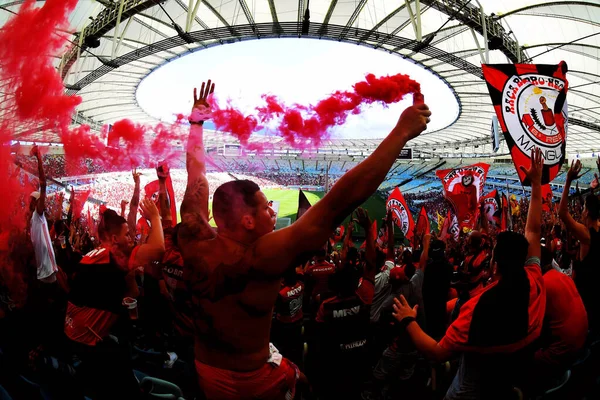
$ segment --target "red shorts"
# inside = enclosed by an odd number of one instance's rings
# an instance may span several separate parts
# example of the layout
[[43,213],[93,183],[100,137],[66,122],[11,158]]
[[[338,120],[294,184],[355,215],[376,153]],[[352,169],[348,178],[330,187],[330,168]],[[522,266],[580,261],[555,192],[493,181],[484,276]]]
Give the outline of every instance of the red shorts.
[[200,387],[203,391],[207,400],[249,400],[253,399],[268,400],[292,400],[295,395],[295,385],[299,375],[299,371],[296,365],[284,358],[279,366],[273,365],[268,363],[258,370],[249,372],[239,372],[221,369],[204,364],[196,360],[195,363]]

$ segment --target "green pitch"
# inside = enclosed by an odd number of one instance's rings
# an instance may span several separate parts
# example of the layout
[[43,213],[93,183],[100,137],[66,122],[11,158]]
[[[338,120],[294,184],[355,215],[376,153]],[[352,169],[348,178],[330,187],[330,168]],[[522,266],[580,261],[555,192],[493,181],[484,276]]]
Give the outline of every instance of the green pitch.
[[[268,200],[279,201],[280,205],[278,218],[291,218],[292,223],[295,221],[298,207],[299,190],[289,189],[265,189],[263,190]],[[385,202],[379,195],[373,195],[361,206],[368,211],[370,218],[378,220],[378,228],[382,227],[382,220],[385,216]],[[311,204],[315,204],[324,196],[325,192],[311,192],[305,191],[304,193]],[[362,229],[358,229],[355,236],[360,237],[364,236]],[[437,224],[435,220],[431,220],[432,229],[437,229]],[[213,227],[216,226],[213,219],[209,222]],[[419,214],[413,216],[416,222]],[[344,224],[348,223],[349,218],[345,219]],[[398,229],[396,229],[396,237],[399,234]],[[212,204],[210,203],[208,208],[212,209]]]

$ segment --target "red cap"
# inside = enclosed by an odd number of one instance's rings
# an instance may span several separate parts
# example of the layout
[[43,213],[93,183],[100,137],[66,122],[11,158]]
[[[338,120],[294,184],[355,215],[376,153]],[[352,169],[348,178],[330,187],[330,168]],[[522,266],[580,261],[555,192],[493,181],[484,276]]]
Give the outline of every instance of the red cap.
[[390,279],[395,280],[400,280],[404,281],[408,280],[406,276],[405,271],[403,267],[396,267],[390,270]]
[[413,95],[413,105],[425,104],[424,103],[424,98],[423,94],[419,92],[415,92]]

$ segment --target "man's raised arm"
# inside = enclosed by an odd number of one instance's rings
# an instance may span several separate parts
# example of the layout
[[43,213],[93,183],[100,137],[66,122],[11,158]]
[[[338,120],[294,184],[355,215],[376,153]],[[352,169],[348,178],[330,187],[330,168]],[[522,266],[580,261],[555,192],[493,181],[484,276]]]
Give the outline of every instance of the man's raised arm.
[[525,236],[529,244],[528,257],[541,257],[541,230],[542,208],[541,181],[544,162],[540,148],[536,147],[531,154],[531,166],[527,171],[522,165],[520,168],[526,175],[531,184],[531,198],[527,217],[527,221],[525,229]]
[[409,106],[402,114],[396,126],[371,155],[358,165],[341,177],[324,198],[311,207],[302,217],[289,227],[264,236],[256,244],[255,255],[259,264],[258,268],[269,274],[280,274],[284,272],[288,262],[300,253],[316,250],[326,241],[334,228],[339,225],[344,218],[373,194],[385,178],[389,170],[408,141],[416,137],[426,129],[431,113],[425,104]]
[[214,92],[215,85],[209,79],[206,84],[202,83],[199,97],[197,97],[197,90],[194,88],[194,103],[190,119],[190,132],[186,152],[186,166],[188,178],[185,194],[181,206],[180,213],[182,222],[179,235],[183,240],[200,240],[213,238],[214,234],[208,222],[209,185],[206,176],[206,157],[203,142],[203,124],[209,110],[209,105],[207,101],[208,96]]
[[165,251],[164,236],[159,212],[154,202],[148,198],[144,198],[140,205],[144,217],[150,221],[151,225],[150,233],[147,241],[140,246],[135,256],[135,265],[145,265],[153,262],[154,261],[161,261]]
[[36,209],[37,212],[40,216],[43,215],[45,209],[46,193],[46,179],[44,170],[43,165],[42,157],[39,150],[38,146],[34,145],[31,150],[31,155],[35,156],[37,161],[38,167],[38,175],[40,187],[39,194],[40,192],[40,196],[37,202]]
[[129,213],[127,218],[127,222],[129,230],[129,234],[135,242],[136,232],[136,226],[138,210],[140,195],[140,178],[141,172],[139,173],[134,169],[132,173],[135,185],[134,192],[131,199]]
[[159,182],[159,209],[161,217],[163,222],[163,226],[170,227],[172,223],[172,216],[170,208],[166,185],[166,181],[170,173],[168,165],[165,163],[161,163],[156,169]]

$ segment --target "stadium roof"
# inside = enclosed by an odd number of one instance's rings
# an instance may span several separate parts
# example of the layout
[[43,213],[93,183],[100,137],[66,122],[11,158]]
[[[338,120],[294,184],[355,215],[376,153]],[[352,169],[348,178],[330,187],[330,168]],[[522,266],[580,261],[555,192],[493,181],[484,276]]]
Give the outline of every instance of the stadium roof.
[[[492,106],[481,72],[481,63],[531,62],[553,64],[565,59],[569,66],[569,122],[568,153],[600,151],[600,5],[598,1],[460,0],[352,0],[348,1],[270,0],[171,0],[160,2],[153,0],[80,0],[70,20],[76,32],[73,38],[86,52],[75,46],[66,54],[57,54],[57,64],[69,93],[83,97],[77,121],[108,123],[124,118],[151,123],[155,120],[143,111],[136,102],[136,89],[141,80],[156,68],[187,53],[223,44],[262,38],[309,37],[354,43],[408,58],[439,76],[453,89],[459,103],[459,116],[453,124],[439,131],[426,133],[414,141],[415,148],[427,153],[465,153],[492,154],[489,137]],[[338,148],[374,146],[370,141],[351,140],[327,143]],[[17,12],[21,0],[3,2],[2,7]],[[310,10],[310,25],[302,26],[307,5]],[[0,22],[4,23],[11,15],[0,9]],[[226,140],[221,134],[208,141]],[[504,143],[500,153],[507,153]]]

